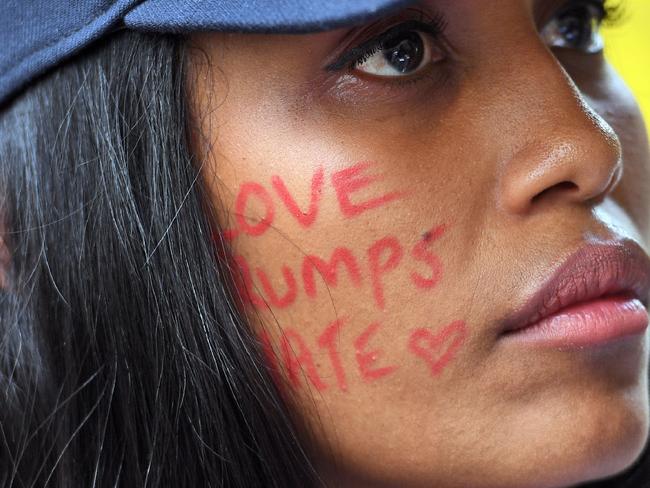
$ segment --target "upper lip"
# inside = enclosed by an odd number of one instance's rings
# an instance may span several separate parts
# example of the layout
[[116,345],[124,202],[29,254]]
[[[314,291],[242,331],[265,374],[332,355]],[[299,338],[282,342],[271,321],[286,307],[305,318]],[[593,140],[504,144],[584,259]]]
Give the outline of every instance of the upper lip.
[[650,258],[636,242],[626,239],[604,244],[592,244],[582,247],[572,254],[561,264],[547,281],[527,300],[523,306],[503,319],[502,330],[508,332],[529,326],[565,308],[578,303],[590,301],[604,296],[625,295],[638,299],[646,306],[650,291]]

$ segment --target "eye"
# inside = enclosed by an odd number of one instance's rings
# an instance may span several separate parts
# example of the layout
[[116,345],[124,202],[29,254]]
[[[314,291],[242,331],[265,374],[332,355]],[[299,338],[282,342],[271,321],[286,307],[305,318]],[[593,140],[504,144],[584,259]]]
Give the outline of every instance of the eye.
[[579,50],[588,53],[597,53],[603,50],[604,44],[600,31],[600,27],[607,15],[603,2],[583,1],[576,2],[559,12],[541,31],[541,35],[549,47],[567,48]]
[[430,35],[417,31],[406,31],[397,34],[388,39],[382,41],[375,51],[368,53],[354,65],[354,69],[367,74],[383,77],[402,77],[414,74],[431,64],[444,59],[444,55],[433,43]]
[[345,69],[349,71],[362,73],[380,78],[403,78],[416,73],[435,63],[445,59],[445,52],[437,38],[442,35],[446,22],[438,16],[421,20],[409,20],[399,23],[370,39],[343,53],[337,60],[326,67],[327,71],[339,71]]

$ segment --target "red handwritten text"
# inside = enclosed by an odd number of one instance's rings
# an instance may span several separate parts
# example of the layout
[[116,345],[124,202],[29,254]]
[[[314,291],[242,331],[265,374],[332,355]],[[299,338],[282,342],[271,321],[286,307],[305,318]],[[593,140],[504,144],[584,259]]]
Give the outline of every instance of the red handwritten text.
[[[383,179],[383,175],[367,174],[374,167],[372,162],[364,161],[333,173],[330,179],[342,215],[347,218],[355,217],[366,211],[374,209],[399,199],[403,194],[396,191],[364,199],[358,196],[377,182]],[[235,217],[236,227],[223,231],[223,236],[228,239],[233,239],[242,234],[255,237],[264,234],[272,225],[276,214],[274,202],[270,194],[262,184],[249,181],[241,184],[235,200]],[[319,166],[311,178],[310,199],[307,211],[303,211],[281,177],[277,175],[271,176],[271,185],[287,210],[303,228],[309,228],[316,220],[324,187],[325,175],[323,168]],[[252,202],[263,209],[262,216],[247,217]]]
[[[339,285],[339,278],[341,271],[345,270],[348,282],[357,289],[363,282],[362,263],[351,250],[345,247],[338,247],[333,251],[329,261],[314,255],[308,255],[303,258],[301,268],[302,287],[306,296],[313,299],[318,296],[317,281],[322,281],[330,290]],[[258,287],[253,280],[249,264],[243,256],[236,255],[236,262],[241,269],[240,294],[251,305],[259,307],[265,304],[271,307],[284,308],[291,306],[300,296],[295,272],[288,265],[281,265],[282,284],[277,289],[272,285],[278,280],[271,280],[266,271],[259,267],[254,269],[259,285]],[[384,283],[387,276],[396,270],[403,260],[404,251],[399,239],[393,236],[387,236],[372,243],[366,252],[368,275],[374,302],[378,309],[384,310],[386,306],[385,288]],[[419,241],[412,248],[410,252],[413,270],[409,276],[412,285],[417,289],[427,290],[435,287],[442,278],[443,268],[441,260],[430,248],[438,238],[444,234],[446,225],[439,225],[428,232],[434,237],[426,241]],[[422,275],[417,269],[425,266],[426,274]]]
[[[346,393],[349,389],[349,374],[344,365],[350,363],[342,358],[341,341],[343,328],[348,326],[346,318],[339,318],[328,325],[317,339],[317,347],[327,352],[328,364],[316,365],[312,350],[300,333],[292,328],[284,329],[280,341],[281,361],[291,386],[295,389],[300,388],[302,380],[306,379],[312,387],[321,392],[333,386]],[[404,349],[413,356],[422,361],[423,366],[434,377],[440,376],[454,357],[466,339],[467,333],[465,321],[457,320],[440,329],[418,328],[411,331],[405,341]],[[380,322],[373,322],[352,340],[352,344],[356,360],[357,377],[362,381],[368,383],[388,377],[398,371],[399,367],[384,358],[385,353],[380,347],[370,345],[374,338],[382,332]],[[265,353],[270,360],[273,371],[277,370],[279,360],[271,348],[268,336],[263,332],[263,342]],[[326,383],[324,378],[334,377],[335,382]],[[324,367],[327,371],[321,372]]]

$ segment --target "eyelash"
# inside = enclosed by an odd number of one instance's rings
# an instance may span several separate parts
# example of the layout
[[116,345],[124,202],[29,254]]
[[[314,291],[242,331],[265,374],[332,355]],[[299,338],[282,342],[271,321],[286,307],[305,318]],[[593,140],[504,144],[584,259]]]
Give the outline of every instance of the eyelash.
[[578,6],[587,4],[592,6],[599,10],[598,26],[604,25],[613,26],[620,22],[624,11],[624,0],[619,0],[619,3],[614,3],[610,0],[570,0],[562,8],[558,10],[558,13],[562,13],[570,10]]
[[601,9],[602,15],[600,21],[601,25],[614,26],[621,22],[625,9],[624,1],[621,0],[617,3],[613,3],[608,0],[594,2],[597,8]]
[[383,49],[383,46],[392,39],[404,33],[415,31],[426,33],[436,38],[443,34],[446,27],[446,22],[441,14],[425,19],[422,13],[422,20],[408,20],[400,23],[383,32],[379,35],[347,51],[335,61],[325,68],[329,71],[339,71],[345,69],[352,69],[362,63],[375,54]]

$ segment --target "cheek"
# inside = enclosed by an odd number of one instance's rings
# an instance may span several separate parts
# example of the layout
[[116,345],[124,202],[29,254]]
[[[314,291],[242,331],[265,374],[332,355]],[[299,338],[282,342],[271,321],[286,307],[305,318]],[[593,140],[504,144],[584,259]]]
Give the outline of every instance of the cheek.
[[[473,156],[444,143],[449,134],[440,134],[439,143],[418,137],[410,118],[396,117],[384,122],[363,120],[362,129],[335,124],[336,116],[325,120],[302,117],[298,128],[287,114],[277,119],[267,113],[264,126],[249,118],[227,117],[218,134],[219,151],[208,165],[218,176],[206,175],[221,212],[221,224],[232,247],[239,274],[237,286],[246,303],[246,314],[264,346],[277,382],[296,406],[295,412],[308,424],[318,453],[335,453],[348,462],[351,470],[362,467],[382,480],[412,472],[431,473],[431,458],[441,467],[450,461],[439,448],[456,440],[458,430],[476,405],[472,372],[484,365],[488,349],[471,333],[486,318],[476,311],[492,310],[480,289],[467,289],[474,271],[472,263],[486,208],[482,183],[490,177],[474,168],[471,174],[460,173],[463,162]],[[398,442],[403,447],[398,454],[390,450]],[[459,144],[461,148],[473,148],[473,144]],[[400,465],[389,467],[387,458]],[[241,137],[252,131],[256,137]],[[431,150],[439,147],[433,159]]]
[[590,99],[590,103],[594,108],[614,130],[620,139],[624,164],[624,171],[620,182],[616,189],[612,192],[612,196],[625,210],[639,229],[646,240],[650,245],[650,150],[648,142],[647,129],[636,100],[623,81],[611,67],[607,67],[607,75],[598,96]]
[[640,230],[646,241],[650,245],[650,154],[646,130],[636,105],[626,112],[619,113],[611,118],[611,124],[619,135],[623,149],[624,167],[624,172],[619,185],[613,192],[613,197],[618,200]]
[[[222,216],[225,237],[231,243],[238,277],[236,285],[265,348],[267,358],[281,386],[289,391],[314,418],[326,411],[336,418],[326,432],[341,431],[354,409],[364,411],[377,423],[395,421],[395,410],[420,415],[422,408],[444,411],[444,398],[437,394],[450,387],[453,366],[462,354],[469,330],[461,312],[452,305],[458,303],[447,263],[455,232],[452,214],[426,212],[424,220],[418,204],[419,196],[407,179],[390,176],[373,161],[359,161],[345,165],[312,165],[305,177],[292,179],[272,171],[254,174],[231,182],[218,180],[237,190],[225,203],[230,212]],[[354,427],[360,435],[368,426],[355,420]],[[423,390],[413,385],[429,385]]]

